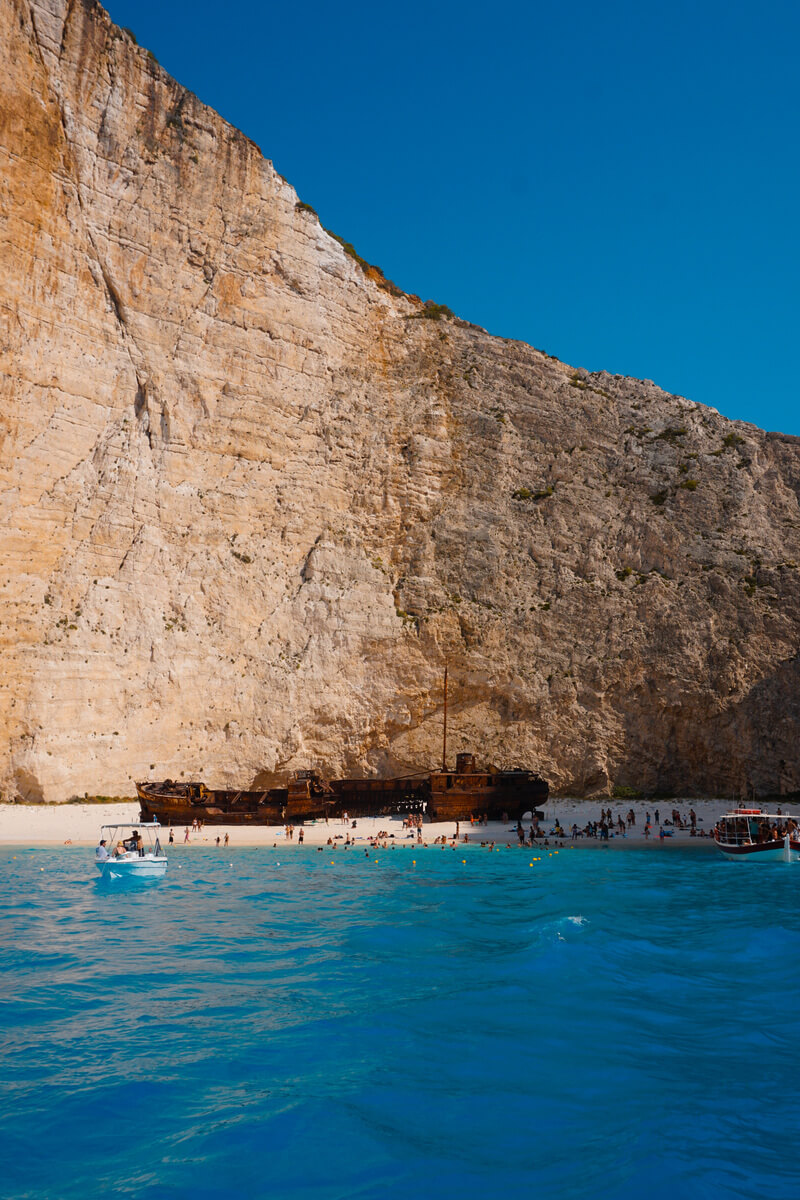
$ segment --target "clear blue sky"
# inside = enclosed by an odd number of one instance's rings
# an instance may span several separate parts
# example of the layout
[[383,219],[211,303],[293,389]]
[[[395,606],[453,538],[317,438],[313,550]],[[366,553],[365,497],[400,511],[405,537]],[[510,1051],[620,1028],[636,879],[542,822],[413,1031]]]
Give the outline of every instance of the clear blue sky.
[[131,29],[171,73],[257,143],[323,220],[405,289],[440,302],[494,333],[525,340],[577,366],[653,379],[661,386],[758,425],[800,435],[800,391],[796,358],[800,320],[800,162],[798,155],[800,4],[787,2],[592,0],[406,3],[212,3],[202,0],[107,0],[113,19]]

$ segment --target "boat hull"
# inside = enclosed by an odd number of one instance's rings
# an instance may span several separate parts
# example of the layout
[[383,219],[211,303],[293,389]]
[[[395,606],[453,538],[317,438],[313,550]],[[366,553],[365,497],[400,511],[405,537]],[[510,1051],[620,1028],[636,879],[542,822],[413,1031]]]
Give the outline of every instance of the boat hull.
[[800,841],[784,839],[770,843],[735,845],[717,842],[717,847],[725,857],[731,860],[754,862],[800,862]]
[[211,790],[198,783],[167,785],[136,783],[143,821],[157,820],[162,825],[179,825],[192,826],[196,819],[207,825],[280,825],[294,816],[287,811],[287,789],[273,789],[269,791]]
[[105,880],[154,880],[162,878],[166,872],[168,860],[164,857],[142,857],[111,858],[96,864],[100,873],[101,878]]
[[520,820],[527,812],[534,813],[547,802],[549,791],[547,783],[531,772],[463,773],[456,772],[438,773],[431,775],[431,793],[427,810],[436,821],[467,821],[472,816],[485,816],[490,820]]

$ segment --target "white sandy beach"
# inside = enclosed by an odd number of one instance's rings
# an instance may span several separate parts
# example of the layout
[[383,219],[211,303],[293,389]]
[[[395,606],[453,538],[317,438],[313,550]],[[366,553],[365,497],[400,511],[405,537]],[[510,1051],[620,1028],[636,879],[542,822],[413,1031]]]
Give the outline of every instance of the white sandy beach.
[[[636,801],[550,799],[544,810],[546,819],[541,827],[549,837],[557,818],[568,837],[574,821],[581,830],[588,821],[599,821],[601,808],[611,808],[615,820],[633,810],[637,823],[607,844],[592,838],[579,838],[574,845],[593,849],[606,844],[618,848],[637,845],[709,844],[705,838],[692,838],[688,830],[665,826],[671,837],[660,842],[658,825],[653,824],[650,839],[645,837],[645,816],[649,812],[653,822],[657,808],[661,822],[669,821],[674,807],[687,819],[692,806],[698,816],[698,831],[710,832],[717,817],[731,807],[723,800],[672,800],[655,803]],[[96,846],[102,825],[139,820],[138,802],[120,804],[0,805],[0,844],[26,846],[70,844]],[[399,846],[416,844],[399,817],[358,818],[355,830],[338,819],[322,820],[303,825],[304,845],[314,847],[327,844],[329,838],[340,844],[349,835],[357,844],[369,842],[384,830],[390,837],[386,840]],[[207,825],[199,833],[190,831],[189,846],[213,846],[228,833],[230,847],[286,845],[285,828],[273,826]],[[483,826],[460,823],[459,841],[467,834],[470,843],[518,844],[514,823],[493,822]],[[430,845],[443,836],[451,839],[455,833],[455,822],[424,823],[422,831],[423,842]],[[175,843],[184,846],[184,826],[174,826]],[[293,842],[296,846],[300,824],[296,825]],[[526,834],[530,823],[525,821]]]

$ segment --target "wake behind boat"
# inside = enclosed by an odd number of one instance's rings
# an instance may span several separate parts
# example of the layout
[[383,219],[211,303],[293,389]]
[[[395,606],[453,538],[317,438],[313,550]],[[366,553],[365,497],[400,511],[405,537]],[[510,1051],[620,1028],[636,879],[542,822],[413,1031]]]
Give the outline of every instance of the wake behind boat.
[[726,857],[760,862],[779,861],[791,862],[800,861],[800,816],[779,813],[771,814],[756,808],[740,808],[718,818],[713,835],[718,847]]
[[162,878],[166,872],[168,860],[161,847],[159,834],[162,827],[157,820],[149,823],[105,825],[101,827],[101,838],[96,850],[96,865],[104,880],[132,879],[141,880],[152,880]]

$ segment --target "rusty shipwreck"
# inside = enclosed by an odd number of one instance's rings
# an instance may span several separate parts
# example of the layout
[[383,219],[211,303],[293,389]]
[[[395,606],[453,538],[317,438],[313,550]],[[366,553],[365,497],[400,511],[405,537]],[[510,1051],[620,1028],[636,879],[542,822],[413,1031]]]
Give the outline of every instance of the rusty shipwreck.
[[346,816],[350,818],[401,815],[417,813],[436,821],[466,821],[473,817],[517,820],[546,802],[550,788],[537,772],[519,766],[504,770],[493,765],[479,766],[472,753],[458,753],[454,771],[447,768],[447,691],[448,669],[444,667],[442,769],[388,778],[341,778],[326,782],[316,770],[297,770],[286,786],[262,790],[209,789],[203,782],[142,782],[136,784],[143,821],[157,820],[162,823],[187,824],[197,820],[210,824],[252,824],[269,825]]
[[285,786],[264,790],[209,789],[203,782],[140,782],[136,784],[143,820],[158,820],[163,824],[190,824],[197,819],[209,824],[271,824],[348,816],[352,818],[420,813],[435,821],[470,820],[470,816],[517,819],[546,803],[549,790],[547,782],[534,772],[523,768],[501,769],[494,766],[479,766],[472,754],[458,754],[455,770],[440,770],[391,778],[342,778],[325,782],[316,771],[300,771]]

